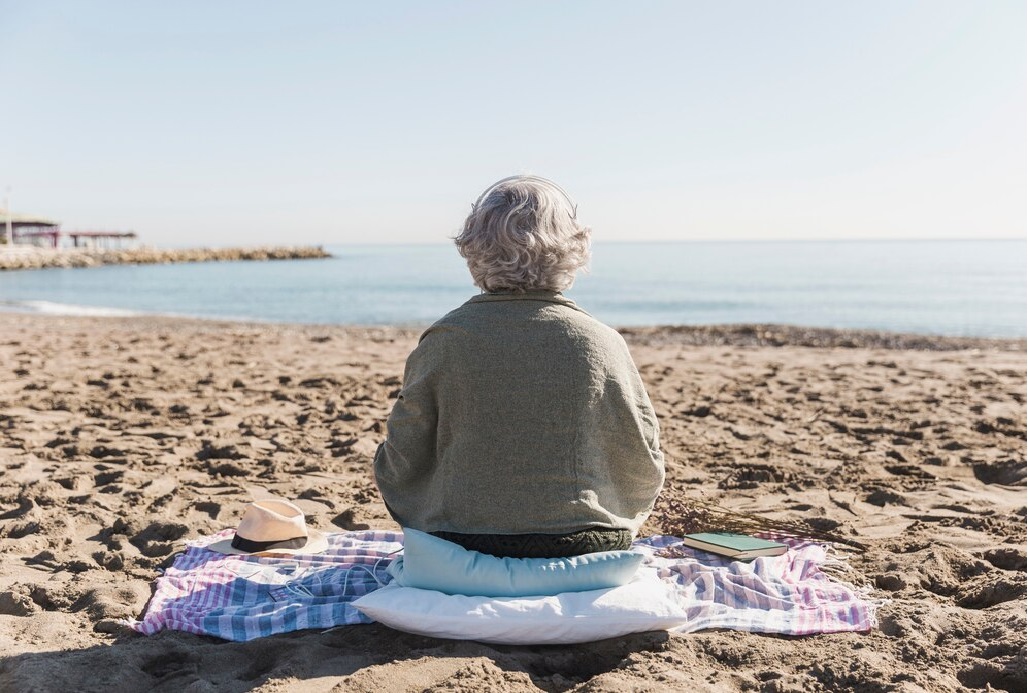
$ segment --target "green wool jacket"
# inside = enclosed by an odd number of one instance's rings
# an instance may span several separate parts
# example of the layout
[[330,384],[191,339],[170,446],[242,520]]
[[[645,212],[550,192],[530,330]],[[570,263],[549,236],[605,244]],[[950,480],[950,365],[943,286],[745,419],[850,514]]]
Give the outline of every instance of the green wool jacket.
[[378,449],[374,463],[377,484],[390,513],[400,525],[421,530],[483,534],[568,533],[589,528],[625,528],[635,534],[650,512],[664,480],[664,459],[660,450],[658,420],[623,338],[557,292],[479,294],[429,327],[407,360],[402,388],[388,421],[387,439]]

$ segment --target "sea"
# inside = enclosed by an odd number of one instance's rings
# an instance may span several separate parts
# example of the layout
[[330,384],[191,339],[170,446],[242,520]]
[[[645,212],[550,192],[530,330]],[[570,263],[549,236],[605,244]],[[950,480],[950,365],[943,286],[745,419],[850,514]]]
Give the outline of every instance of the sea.
[[[598,319],[615,326],[769,323],[836,328],[853,328],[952,336],[1024,338],[1026,334],[1026,260],[1028,253],[1025,240],[932,241],[623,242],[595,243],[590,268],[566,294]],[[0,310],[46,314],[111,316],[160,315],[251,321],[319,324],[425,326],[477,293],[465,265],[452,245],[329,245],[330,259],[262,262],[228,262],[0,272]]]

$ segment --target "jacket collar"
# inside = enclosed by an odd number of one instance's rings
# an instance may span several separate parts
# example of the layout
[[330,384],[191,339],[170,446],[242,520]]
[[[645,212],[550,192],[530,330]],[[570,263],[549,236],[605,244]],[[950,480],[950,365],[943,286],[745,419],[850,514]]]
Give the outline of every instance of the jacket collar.
[[504,292],[482,293],[470,299],[467,303],[475,303],[499,301],[536,301],[547,302],[566,306],[576,310],[582,310],[572,301],[559,292],[549,291],[528,291],[526,292]]

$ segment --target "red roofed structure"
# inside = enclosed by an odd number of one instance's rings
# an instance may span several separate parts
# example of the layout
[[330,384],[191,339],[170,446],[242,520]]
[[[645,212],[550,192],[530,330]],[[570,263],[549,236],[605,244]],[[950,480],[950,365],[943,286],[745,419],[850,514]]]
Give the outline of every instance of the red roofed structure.
[[[113,231],[61,231],[60,222],[46,218],[14,213],[10,213],[6,210],[0,209],[0,224],[11,229],[11,241],[15,245],[21,244],[42,245],[56,248],[60,247],[62,235],[70,238],[74,247],[104,247],[119,246],[123,239],[137,239],[137,233],[130,231],[125,232]],[[6,231],[2,237],[6,243]]]

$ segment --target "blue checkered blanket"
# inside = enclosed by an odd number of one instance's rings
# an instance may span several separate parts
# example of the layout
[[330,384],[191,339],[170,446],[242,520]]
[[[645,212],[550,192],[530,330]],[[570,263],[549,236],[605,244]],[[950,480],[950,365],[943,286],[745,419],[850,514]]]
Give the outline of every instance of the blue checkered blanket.
[[[401,532],[369,531],[329,534],[329,549],[321,554],[289,557],[229,556],[207,550],[206,545],[232,535],[231,529],[192,543],[156,583],[156,590],[141,620],[127,623],[140,633],[152,634],[166,628],[240,641],[308,628],[326,628],[372,621],[352,606],[354,600],[392,581],[385,569],[402,548]],[[682,599],[684,625],[673,629],[679,632],[718,628],[793,635],[848,631],[868,631],[874,626],[876,604],[865,592],[831,578],[821,570],[827,559],[826,549],[821,544],[785,539],[791,549],[785,554],[742,563],[688,548],[674,537],[658,536],[637,540],[633,547],[648,555],[640,570],[655,571],[659,578],[672,586]]]

